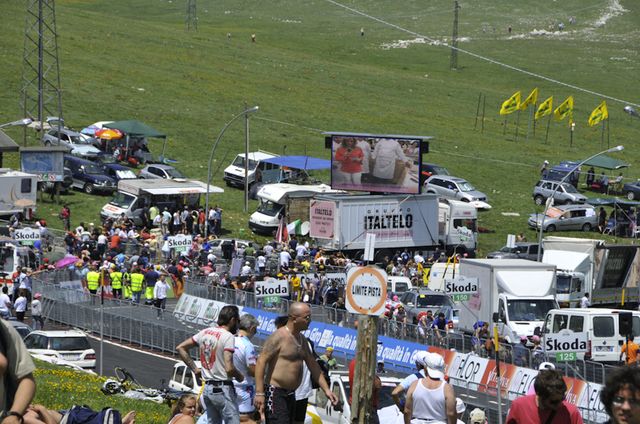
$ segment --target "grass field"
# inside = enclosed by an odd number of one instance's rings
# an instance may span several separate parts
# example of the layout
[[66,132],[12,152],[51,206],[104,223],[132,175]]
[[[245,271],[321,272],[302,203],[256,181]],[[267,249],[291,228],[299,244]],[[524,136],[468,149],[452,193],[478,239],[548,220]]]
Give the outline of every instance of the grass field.
[[154,424],[167,422],[171,415],[169,407],[151,402],[130,399],[119,396],[106,396],[100,390],[105,378],[56,366],[40,361],[36,361],[37,368],[34,374],[37,386],[36,396],[33,403],[41,404],[52,410],[66,410],[75,405],[86,405],[98,411],[107,406],[115,409],[121,412],[122,416],[132,410],[136,410],[136,424]]
[[[56,8],[64,119],[78,129],[99,120],[139,119],[169,135],[168,154],[188,176],[205,180],[208,154],[221,127],[247,104],[260,106],[260,112],[251,118],[251,148],[290,154],[309,154],[328,158],[321,131],[336,131],[430,135],[435,137],[426,160],[444,165],[489,195],[493,210],[481,214],[480,225],[494,232],[480,236],[480,254],[502,246],[508,233],[526,232],[526,216],[537,210],[530,196],[542,161],[581,160],[608,147],[602,143],[600,127],[587,127],[588,114],[607,96],[610,118],[610,145],[625,144],[625,151],[616,155],[634,165],[624,175],[629,178],[640,178],[636,165],[640,155],[634,143],[640,131],[640,121],[623,113],[623,105],[636,103],[639,79],[637,72],[640,14],[635,3],[627,0],[577,0],[522,2],[507,0],[460,0],[460,8],[458,69],[450,70],[450,49],[446,47],[452,35],[453,1],[416,1],[347,0],[198,1],[198,31],[185,31],[185,2],[140,0],[128,1],[57,0]],[[3,0],[0,21],[0,76],[4,88],[0,93],[0,121],[6,122],[21,116],[20,94],[24,37],[24,1]],[[528,112],[520,114],[519,137],[515,141],[516,115],[509,115],[506,128],[498,112],[501,102],[520,89],[525,97],[535,86],[540,90],[539,102],[552,95],[556,106],[569,95],[574,95],[576,127],[571,147],[567,121],[551,122],[548,143],[544,143],[546,117],[527,136]],[[231,188],[211,201],[223,207],[225,227],[238,237],[249,216],[242,211],[242,191]],[[240,121],[229,128],[216,152],[214,184],[222,185],[222,170],[235,154],[243,150],[243,126]],[[75,193],[67,198],[76,220],[95,221],[106,198]],[[55,225],[59,206],[43,202],[39,211]],[[475,122],[479,95],[486,96],[484,130]],[[17,164],[17,155],[5,155],[5,166]],[[21,142],[22,130],[12,129],[7,132]],[[559,21],[565,24],[564,32],[556,31]],[[31,133],[28,144],[38,144]],[[151,147],[159,154],[161,142]],[[521,216],[504,216],[503,212],[517,213]]]

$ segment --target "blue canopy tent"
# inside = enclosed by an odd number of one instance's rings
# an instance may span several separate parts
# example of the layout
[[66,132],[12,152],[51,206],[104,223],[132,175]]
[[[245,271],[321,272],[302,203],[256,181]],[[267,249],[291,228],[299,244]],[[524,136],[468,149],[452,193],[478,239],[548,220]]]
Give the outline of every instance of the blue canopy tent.
[[331,169],[331,161],[324,159],[307,156],[280,156],[264,160],[264,162],[274,164],[282,167],[286,167],[304,170],[306,171],[311,170]]

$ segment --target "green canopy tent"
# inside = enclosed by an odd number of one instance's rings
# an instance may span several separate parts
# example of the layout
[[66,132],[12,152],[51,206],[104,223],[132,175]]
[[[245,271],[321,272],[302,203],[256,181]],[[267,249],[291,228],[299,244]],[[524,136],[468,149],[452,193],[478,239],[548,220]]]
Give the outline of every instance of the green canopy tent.
[[163,138],[164,140],[161,159],[164,160],[164,157],[166,148],[167,138],[166,134],[162,133],[151,127],[137,120],[127,120],[123,121],[118,121],[104,124],[104,127],[119,130],[126,134],[126,141],[127,153],[129,149],[129,139],[131,136],[136,137],[140,137]]
[[628,167],[630,166],[630,164],[603,154],[595,157],[585,162],[584,165],[588,166],[592,166],[597,168],[601,168],[609,170],[615,170]]

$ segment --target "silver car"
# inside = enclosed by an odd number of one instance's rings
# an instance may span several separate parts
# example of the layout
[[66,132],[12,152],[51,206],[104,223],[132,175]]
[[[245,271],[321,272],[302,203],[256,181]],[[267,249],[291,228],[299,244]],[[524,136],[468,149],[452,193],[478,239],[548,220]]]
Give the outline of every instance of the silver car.
[[139,173],[139,178],[148,179],[160,179],[158,178],[167,179],[182,180],[186,180],[186,177],[182,173],[172,166],[168,165],[160,164],[146,165]]
[[580,194],[574,186],[568,183],[562,183],[560,186],[558,181],[540,180],[533,189],[533,194],[532,194],[534,201],[537,205],[543,205],[547,199],[553,195],[554,204],[585,203],[587,199],[584,195]]
[[[546,216],[544,219],[544,231],[551,232],[559,230],[564,230],[591,231],[597,227],[598,219],[595,208],[587,204],[572,204],[548,208]],[[543,214],[531,214],[528,220],[529,228],[539,229],[541,225]]]
[[85,158],[94,158],[103,153],[93,145],[93,139],[88,136],[66,128],[52,128],[43,135],[42,141],[45,146],[63,146],[69,149],[69,150],[73,155]]
[[428,193],[434,193],[441,197],[468,202],[480,201],[483,202],[487,202],[487,196],[483,193],[475,189],[475,187],[465,180],[458,177],[446,175],[433,175],[426,180],[424,190]]

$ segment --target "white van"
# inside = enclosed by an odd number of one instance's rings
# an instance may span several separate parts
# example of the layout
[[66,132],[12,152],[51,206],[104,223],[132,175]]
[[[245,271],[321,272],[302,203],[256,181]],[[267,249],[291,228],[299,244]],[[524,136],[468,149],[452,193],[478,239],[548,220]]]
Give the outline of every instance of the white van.
[[408,291],[413,290],[413,285],[411,281],[408,277],[402,276],[387,276],[387,292],[392,293],[399,296]]
[[428,285],[429,290],[444,291],[444,282],[445,278],[452,278],[456,275],[459,275],[459,263],[436,262],[432,264],[429,272]]
[[566,329],[576,332],[588,332],[588,350],[586,354],[582,353],[576,354],[579,360],[586,358],[598,362],[618,362],[620,357],[620,350],[625,341],[626,334],[621,334],[619,327],[619,317],[622,312],[632,313],[632,330],[635,343],[640,342],[640,312],[614,309],[594,308],[569,308],[565,309],[553,309],[548,312],[542,329],[543,337],[554,334]]
[[[256,181],[260,182],[262,180],[260,174],[263,172],[281,168],[274,164],[263,162],[266,159],[271,159],[277,157],[278,155],[260,150],[255,152],[248,152],[249,159],[247,168],[249,185],[252,185]],[[223,178],[228,186],[244,187],[245,165],[245,154],[241,153],[235,157],[231,165],[225,168]]]

